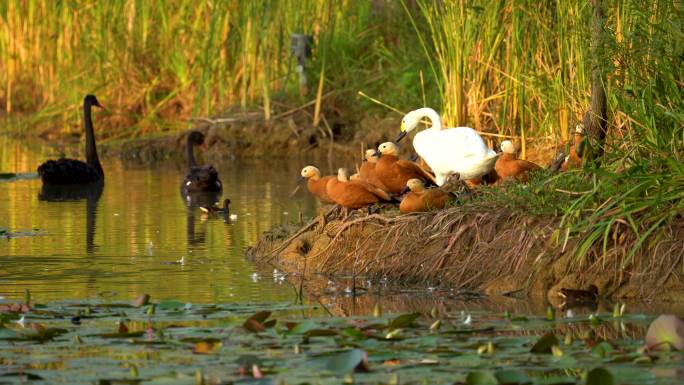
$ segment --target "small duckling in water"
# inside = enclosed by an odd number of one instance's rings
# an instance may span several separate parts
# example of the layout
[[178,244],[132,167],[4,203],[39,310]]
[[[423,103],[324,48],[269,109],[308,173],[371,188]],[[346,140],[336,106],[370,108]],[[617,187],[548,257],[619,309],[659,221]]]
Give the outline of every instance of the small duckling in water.
[[318,197],[321,202],[329,204],[336,203],[328,194],[326,190],[327,183],[331,180],[336,179],[336,176],[329,176],[321,177],[321,172],[317,167],[311,165],[304,167],[301,171],[301,176],[300,180],[307,179],[307,188],[309,192]]
[[357,209],[381,202],[386,201],[391,201],[391,196],[383,190],[378,188],[367,182],[359,180],[349,181],[348,172],[346,168],[339,168],[337,178],[329,180],[326,189],[328,195],[334,202],[347,209]]
[[386,142],[381,144],[375,154],[379,158],[375,167],[375,173],[380,182],[385,186],[390,193],[399,194],[404,188],[409,179],[417,178],[426,180],[435,183],[435,178],[426,171],[419,167],[416,163],[398,158],[398,146],[392,142]]
[[514,145],[510,140],[506,140],[501,143],[502,152],[495,165],[495,170],[499,180],[509,180],[513,179],[524,182],[528,182],[529,178],[528,172],[532,171],[536,171],[541,169],[541,167],[534,163],[525,160],[517,159]]
[[227,197],[224,201],[223,207],[219,207],[218,205],[212,206],[200,206],[200,210],[204,212],[209,214],[220,213],[226,215],[230,214],[229,213],[229,206],[231,202]]
[[422,180],[414,178],[407,181],[406,188],[405,190],[410,190],[407,195],[405,195],[400,204],[399,208],[401,213],[422,212],[429,211],[435,209],[440,209],[444,208],[453,195],[439,188],[426,189]]
[[570,147],[569,154],[565,159],[560,167],[561,171],[566,171],[572,168],[578,168],[582,166],[582,160],[585,144],[586,146],[584,126],[581,123],[576,125],[574,139],[574,145]]

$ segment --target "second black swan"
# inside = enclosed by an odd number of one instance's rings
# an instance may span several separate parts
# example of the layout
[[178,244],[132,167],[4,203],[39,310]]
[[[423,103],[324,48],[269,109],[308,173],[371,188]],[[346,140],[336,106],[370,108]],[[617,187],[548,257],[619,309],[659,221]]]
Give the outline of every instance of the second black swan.
[[193,146],[203,144],[205,137],[200,131],[193,131],[188,135],[187,142],[188,172],[181,186],[182,194],[200,192],[222,192],[222,184],[219,179],[217,170],[212,165],[204,165],[200,166],[196,164],[193,151]]
[[91,111],[93,106],[102,108],[95,95],[87,95],[84,99],[83,105],[84,115],[84,121],[86,136],[86,163],[79,160],[65,158],[61,158],[57,160],[49,160],[39,166],[37,170],[44,184],[62,185],[75,184],[84,184],[104,181],[104,174],[97,154],[92,122]]

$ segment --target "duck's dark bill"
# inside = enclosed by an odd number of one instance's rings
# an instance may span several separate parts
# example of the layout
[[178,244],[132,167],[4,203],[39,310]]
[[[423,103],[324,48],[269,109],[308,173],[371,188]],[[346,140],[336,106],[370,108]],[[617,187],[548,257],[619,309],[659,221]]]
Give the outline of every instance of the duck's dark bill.
[[395,140],[396,143],[400,142],[407,134],[407,133],[408,132],[404,131],[399,134],[399,135]]

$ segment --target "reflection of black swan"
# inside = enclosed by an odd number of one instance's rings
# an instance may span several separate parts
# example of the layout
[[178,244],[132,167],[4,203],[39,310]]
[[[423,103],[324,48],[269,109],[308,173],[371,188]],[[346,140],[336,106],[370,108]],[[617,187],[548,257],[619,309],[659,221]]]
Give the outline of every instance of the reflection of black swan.
[[181,191],[184,195],[188,193],[205,192],[222,192],[222,184],[218,177],[218,173],[214,167],[210,165],[197,166],[192,149],[194,146],[203,144],[204,140],[204,135],[198,131],[193,131],[188,135],[187,142],[188,172],[181,186]]
[[80,184],[104,181],[104,174],[97,155],[91,115],[92,106],[102,107],[94,95],[87,95],[84,99],[84,119],[86,135],[86,162],[72,159],[63,158],[56,160],[49,160],[38,167],[38,172],[44,184],[54,184],[58,185],[71,184]]

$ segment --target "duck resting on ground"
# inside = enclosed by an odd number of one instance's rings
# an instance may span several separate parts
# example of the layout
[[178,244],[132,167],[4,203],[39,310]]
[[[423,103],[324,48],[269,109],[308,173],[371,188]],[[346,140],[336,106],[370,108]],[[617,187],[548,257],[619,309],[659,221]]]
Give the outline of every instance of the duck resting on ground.
[[399,208],[401,213],[422,212],[429,211],[435,209],[440,209],[444,208],[450,199],[455,196],[439,188],[426,189],[422,180],[413,178],[407,182],[405,190],[407,193],[401,201]]
[[515,147],[510,140],[506,140],[501,143],[502,153],[496,162],[495,166],[495,170],[499,180],[516,180],[526,182],[529,180],[528,172],[541,170],[541,167],[534,163],[521,159],[517,159]]
[[374,171],[377,178],[386,187],[387,191],[393,194],[399,194],[404,188],[408,180],[415,178],[435,182],[434,177],[415,163],[407,160],[398,159],[398,148],[396,144],[392,142],[385,142],[380,145],[375,155],[379,157]]
[[195,160],[193,149],[194,145],[203,145],[205,137],[200,131],[192,131],[188,136],[186,149],[188,161],[188,172],[181,185],[181,190],[182,194],[201,192],[222,192],[222,184],[218,177],[218,173],[214,167],[210,165],[206,165],[198,166]]
[[338,178],[333,175],[322,177],[320,171],[316,166],[308,165],[301,170],[301,174],[300,181],[307,178],[307,189],[323,203],[328,204],[333,204],[335,203],[331,197],[327,194],[326,188],[328,181]]
[[348,172],[346,168],[339,168],[337,178],[330,179],[327,184],[326,189],[327,194],[334,202],[347,209],[357,209],[381,202],[389,202],[392,198],[387,192],[374,186],[367,182],[359,180],[349,181]]
[[365,153],[363,161],[359,170],[359,179],[370,183],[377,187],[387,191],[387,187],[383,184],[377,176],[375,170],[379,157],[376,153],[376,150],[368,149]]
[[416,152],[430,167],[435,174],[436,183],[439,187],[444,184],[447,176],[457,173],[464,180],[476,179],[491,172],[499,155],[487,147],[480,135],[474,129],[467,127],[459,127],[442,129],[441,120],[436,111],[430,108],[422,108],[410,112],[403,117],[401,127],[401,133],[394,142],[398,142],[412,130],[416,128],[423,118],[429,118],[432,123],[431,127],[417,133],[414,138],[413,145]]
[[581,123],[576,125],[574,136],[574,144],[570,147],[569,154],[562,163],[560,167],[561,171],[566,171],[572,168],[578,168],[582,166],[582,159],[584,151],[586,144],[584,127]]
[[83,102],[84,120],[86,140],[86,163],[79,160],[65,158],[61,158],[57,160],[49,160],[38,167],[37,171],[41,178],[44,184],[60,185],[77,184],[84,184],[104,181],[104,174],[97,154],[92,120],[91,111],[93,106],[102,108],[95,95],[86,95]]

